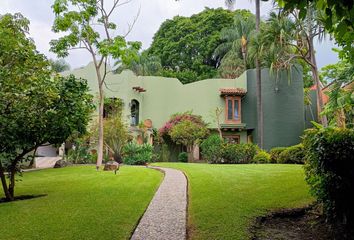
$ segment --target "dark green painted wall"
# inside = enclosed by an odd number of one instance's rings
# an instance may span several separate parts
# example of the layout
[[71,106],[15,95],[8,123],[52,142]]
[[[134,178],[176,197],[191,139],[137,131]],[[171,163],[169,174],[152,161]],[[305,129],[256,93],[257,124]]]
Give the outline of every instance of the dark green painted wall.
[[[264,148],[268,150],[277,146],[287,146],[294,145],[300,142],[300,137],[303,133],[305,125],[304,116],[304,105],[303,84],[302,73],[296,70],[292,71],[292,76],[290,81],[285,71],[279,75],[277,83],[275,80],[275,76],[269,74],[269,69],[262,69],[262,92],[264,116]],[[247,129],[253,129],[252,132],[254,142],[257,143],[257,132],[256,81],[255,70],[249,70],[247,73],[247,93],[242,102],[242,121],[247,124]]]

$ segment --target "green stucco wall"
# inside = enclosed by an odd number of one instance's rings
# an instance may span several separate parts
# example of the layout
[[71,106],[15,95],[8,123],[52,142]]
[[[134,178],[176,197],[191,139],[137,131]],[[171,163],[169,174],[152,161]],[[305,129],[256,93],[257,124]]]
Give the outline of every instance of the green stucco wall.
[[[184,85],[177,79],[173,78],[169,78],[148,76],[136,76],[130,71],[125,71],[120,74],[110,74],[107,76],[105,94],[106,97],[118,97],[122,99],[125,104],[124,109],[124,113],[128,124],[130,120],[130,109],[129,104],[133,98],[140,102],[140,110],[139,117],[140,121],[147,119],[152,119],[154,128],[160,128],[169,118],[173,114],[180,112],[192,111],[195,114],[201,115],[208,124],[210,128],[216,128],[216,122],[213,113],[217,107],[224,109],[225,104],[224,100],[220,95],[219,88],[235,87],[247,89],[246,73],[241,76],[237,79],[208,79]],[[98,91],[95,71],[91,63],[87,67],[71,71],[75,76],[87,79],[92,93],[97,96]],[[131,88],[136,86],[139,86],[147,90],[143,93],[139,93]],[[223,111],[221,120],[223,120],[224,113]]]
[[[216,129],[215,115],[213,113],[217,107],[225,109],[225,100],[220,95],[219,88],[242,88],[248,91],[242,99],[242,110],[241,121],[246,124],[246,130],[234,133],[240,136],[242,142],[247,142],[247,135],[252,134],[254,142],[256,142],[257,125],[256,92],[255,70],[249,70],[236,79],[208,79],[184,85],[180,83],[178,79],[170,78],[146,76],[136,76],[130,71],[125,71],[120,74],[108,74],[106,81],[105,97],[117,97],[122,99],[124,103],[124,114],[126,122],[130,123],[130,101],[136,99],[140,104],[139,120],[152,119],[153,127],[158,129],[168,120],[171,115],[180,112],[191,111],[195,114],[201,115],[211,128]],[[265,150],[277,146],[287,146],[299,143],[305,124],[304,120],[303,83],[301,72],[293,71],[290,84],[286,73],[281,74],[276,83],[274,77],[269,75],[269,69],[263,69],[262,74],[262,89],[264,112],[264,136]],[[88,66],[68,72],[80,77],[87,79],[92,93],[97,96],[97,85],[96,74],[93,65],[89,64]],[[131,88],[138,86],[144,88],[146,92],[139,93]],[[220,116],[221,123],[224,123],[224,112]],[[280,91],[275,91],[276,86]]]

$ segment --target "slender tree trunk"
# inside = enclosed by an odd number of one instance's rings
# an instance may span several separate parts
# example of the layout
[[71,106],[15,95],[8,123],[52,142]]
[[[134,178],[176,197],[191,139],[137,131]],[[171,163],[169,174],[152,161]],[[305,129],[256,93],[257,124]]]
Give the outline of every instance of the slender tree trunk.
[[189,162],[193,162],[194,161],[193,152],[193,145],[191,146],[187,146],[188,161]]
[[1,161],[0,160],[0,175],[2,186],[6,200],[8,201],[12,201],[14,200],[10,193],[8,188],[7,185],[5,174],[5,171],[2,165]]
[[324,105],[322,95],[322,88],[319,76],[315,54],[314,46],[313,41],[313,37],[311,36],[310,35],[309,46],[310,60],[312,64],[311,69],[314,81],[315,81],[316,86],[316,90],[318,109],[319,118],[323,126],[327,127],[328,125],[327,117],[324,115],[320,116],[320,114],[323,110],[324,109]]
[[98,128],[99,133],[98,138],[97,160],[96,167],[98,171],[100,166],[101,166],[103,159],[104,138],[104,130],[103,121],[104,103],[104,95],[102,87],[102,84],[99,88],[99,107],[98,126],[99,130]]
[[[263,107],[262,96],[261,91],[262,93],[261,80],[261,69],[260,62],[258,57],[257,55],[256,64],[256,85],[257,105],[257,141],[260,148],[264,147],[264,130],[263,111]],[[256,0],[256,32],[260,33],[260,0]]]
[[216,118],[217,128],[219,135],[219,136],[221,140],[223,139],[221,127],[220,122],[220,116],[222,112],[222,109],[220,108],[216,108],[215,113]]
[[103,85],[104,79],[103,81],[102,76],[100,70],[100,66],[97,62],[96,58],[93,52],[92,51],[92,55],[95,67],[97,77],[99,92],[99,104],[98,125],[98,137],[97,156],[96,169],[99,170],[99,169],[102,164],[103,159],[104,139],[104,129],[103,122],[104,102],[104,96]]
[[15,181],[15,179],[16,169],[17,168],[12,166],[9,173],[10,175],[9,186],[8,190],[11,197],[11,200],[15,199],[14,198]]

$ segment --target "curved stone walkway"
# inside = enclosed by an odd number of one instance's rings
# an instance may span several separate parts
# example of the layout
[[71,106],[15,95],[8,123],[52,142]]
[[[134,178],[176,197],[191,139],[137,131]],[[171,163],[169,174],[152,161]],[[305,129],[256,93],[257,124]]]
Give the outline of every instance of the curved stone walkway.
[[163,181],[160,186],[135,230],[131,239],[134,240],[185,240],[186,238],[187,199],[187,179],[181,171],[173,169],[156,167],[151,167],[158,170],[162,170],[165,174]]

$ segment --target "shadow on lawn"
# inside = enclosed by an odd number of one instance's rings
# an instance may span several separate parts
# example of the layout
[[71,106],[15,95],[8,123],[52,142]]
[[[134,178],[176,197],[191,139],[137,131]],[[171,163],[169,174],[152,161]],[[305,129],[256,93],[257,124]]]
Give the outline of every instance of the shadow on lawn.
[[[46,194],[39,194],[37,195],[24,195],[16,196],[14,201],[27,200],[37,198],[44,197],[48,195]],[[10,202],[8,201],[4,198],[0,198],[0,204],[3,203]]]

